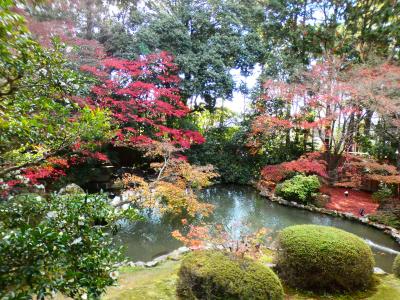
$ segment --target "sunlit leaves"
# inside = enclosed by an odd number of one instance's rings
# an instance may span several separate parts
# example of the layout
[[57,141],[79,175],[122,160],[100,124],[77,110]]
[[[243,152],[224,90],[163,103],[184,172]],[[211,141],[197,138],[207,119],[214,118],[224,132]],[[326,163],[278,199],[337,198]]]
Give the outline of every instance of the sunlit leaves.
[[106,287],[114,283],[116,278],[112,272],[116,270],[117,262],[121,259],[120,250],[113,247],[108,231],[113,228],[117,219],[124,216],[122,212],[112,207],[105,195],[94,195],[76,194],[60,196],[52,196],[48,199],[37,194],[22,194],[0,203],[0,298],[5,299],[27,299],[35,295],[39,297],[52,296],[58,292],[75,299],[81,297],[85,294],[90,299],[99,297],[104,291]]

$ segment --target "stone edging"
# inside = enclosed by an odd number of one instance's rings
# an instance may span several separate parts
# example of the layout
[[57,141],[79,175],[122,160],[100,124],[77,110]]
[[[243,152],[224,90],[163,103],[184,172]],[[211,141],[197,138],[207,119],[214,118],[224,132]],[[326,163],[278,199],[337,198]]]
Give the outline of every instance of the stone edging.
[[[120,267],[125,266],[133,267],[148,268],[152,268],[168,260],[178,261],[182,258],[183,254],[187,253],[187,252],[191,251],[190,248],[186,247],[181,247],[169,253],[158,257],[154,259],[151,261],[146,262],[140,261],[134,262],[130,261],[126,262],[123,262],[119,264]],[[378,275],[383,275],[387,274],[386,272],[381,269],[377,267],[374,267],[374,273]],[[265,265],[271,268],[273,268],[277,265],[273,263],[266,263]]]
[[294,201],[288,201],[280,197],[270,193],[266,191],[260,191],[260,195],[266,198],[270,201],[278,203],[286,206],[293,207],[319,213],[328,215],[359,222],[370,226],[378,229],[389,235],[400,245],[400,231],[392,227],[370,221],[367,216],[365,217],[360,217],[356,216],[352,213],[345,213],[334,210],[330,210],[325,208],[321,208],[314,206],[310,205],[306,205],[300,204]]
[[176,249],[169,253],[155,258],[152,260],[147,262],[139,261],[135,262],[131,261],[126,261],[119,264],[119,266],[139,267],[146,268],[144,267],[151,268],[156,266],[159,264],[168,260],[179,261],[182,257],[182,255],[190,251],[191,250],[187,247],[181,247],[177,249]]

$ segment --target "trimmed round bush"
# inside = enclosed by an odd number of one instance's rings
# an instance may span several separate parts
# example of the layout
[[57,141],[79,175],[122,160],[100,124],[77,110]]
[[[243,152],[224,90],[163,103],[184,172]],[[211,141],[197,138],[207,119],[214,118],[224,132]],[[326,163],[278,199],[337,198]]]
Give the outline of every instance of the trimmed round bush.
[[275,194],[285,199],[290,201],[294,201],[306,204],[307,203],[313,201],[318,192],[320,187],[320,183],[318,177],[315,175],[307,176],[299,174],[277,185],[275,190]]
[[187,256],[182,262],[179,272],[179,278],[177,288],[177,294],[180,299],[201,299],[226,300],[241,299],[245,300],[258,299],[281,300],[284,296],[282,286],[279,279],[271,269],[258,263],[248,259],[242,259],[221,251],[196,251]]
[[400,254],[398,255],[397,255],[394,261],[393,266],[393,272],[396,277],[400,278]]
[[297,288],[319,292],[347,292],[369,288],[372,282],[373,267],[375,263],[371,249],[362,239],[348,232],[332,227],[313,225],[297,225],[288,227],[281,232],[278,238],[277,269],[281,279],[291,286]]

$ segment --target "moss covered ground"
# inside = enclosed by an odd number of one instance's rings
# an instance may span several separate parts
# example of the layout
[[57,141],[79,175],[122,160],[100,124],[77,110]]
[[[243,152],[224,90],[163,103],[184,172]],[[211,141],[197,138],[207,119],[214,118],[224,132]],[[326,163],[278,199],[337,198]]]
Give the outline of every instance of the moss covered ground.
[[[148,300],[176,300],[175,291],[175,285],[177,278],[177,274],[181,261],[166,261],[158,266],[146,269],[130,267],[125,267],[120,270],[120,277],[118,286],[108,288],[107,292],[101,299]],[[376,277],[376,285],[372,290],[350,295],[334,296],[330,295],[322,296],[318,296],[286,288],[286,293],[285,300],[349,300],[353,299],[358,300],[393,300],[400,299],[400,280],[391,275],[385,275]],[[271,255],[267,255],[260,260],[266,262],[271,262]]]
[[[177,279],[177,272],[180,265],[180,261],[168,261],[156,267],[148,269],[126,267],[121,269],[121,274],[118,286],[109,288],[103,299],[126,299],[139,300],[143,299],[150,300],[164,300],[177,299],[175,295],[175,283]],[[400,280],[391,275],[385,275],[376,277],[376,285],[372,290],[349,295],[333,295],[319,296],[298,291],[286,288],[286,300],[326,300],[330,299],[339,300],[361,299],[378,300],[391,300],[400,299]],[[262,257],[261,261],[266,262],[271,262],[271,256],[269,254]]]
[[140,269],[127,267],[121,269],[120,273],[121,273],[118,286],[108,288],[107,292],[103,299],[140,300],[144,299],[149,300],[164,300],[177,299],[175,295],[175,283],[177,279],[177,273],[181,262],[171,261],[166,261],[166,262],[153,268]]

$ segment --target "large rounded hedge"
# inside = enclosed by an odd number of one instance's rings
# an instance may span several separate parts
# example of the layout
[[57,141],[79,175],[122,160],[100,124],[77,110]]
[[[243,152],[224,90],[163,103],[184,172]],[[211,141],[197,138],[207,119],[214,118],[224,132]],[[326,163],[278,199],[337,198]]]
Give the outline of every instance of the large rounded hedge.
[[400,254],[398,254],[395,259],[393,265],[393,272],[396,277],[400,278]]
[[207,250],[208,251],[197,251],[192,253],[183,260],[179,272],[179,278],[177,288],[177,294],[180,299],[200,299],[204,300],[211,299],[215,300],[219,299],[223,300],[244,299],[248,300],[255,299],[260,299],[278,300],[283,299],[284,295],[282,286],[279,279],[271,269],[251,260],[238,258],[224,252]]
[[292,287],[319,292],[346,292],[368,288],[371,284],[374,264],[374,260],[372,252],[368,245],[360,238],[348,232],[332,227],[313,225],[296,225],[284,229],[280,234],[278,239],[277,268],[280,278]]

